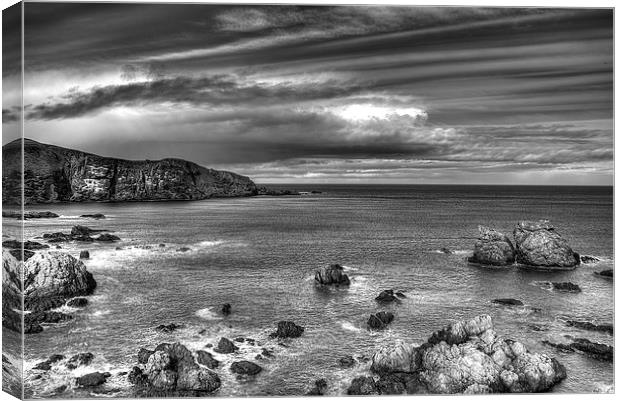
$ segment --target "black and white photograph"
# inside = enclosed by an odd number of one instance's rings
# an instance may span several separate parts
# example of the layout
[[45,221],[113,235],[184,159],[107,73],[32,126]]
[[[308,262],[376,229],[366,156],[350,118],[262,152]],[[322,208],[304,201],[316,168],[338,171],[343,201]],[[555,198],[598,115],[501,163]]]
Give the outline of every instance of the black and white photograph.
[[24,1],[2,6],[2,390],[19,399],[366,396],[543,393],[574,395],[614,394],[614,7],[610,6],[435,5],[397,4],[188,2],[88,2]]

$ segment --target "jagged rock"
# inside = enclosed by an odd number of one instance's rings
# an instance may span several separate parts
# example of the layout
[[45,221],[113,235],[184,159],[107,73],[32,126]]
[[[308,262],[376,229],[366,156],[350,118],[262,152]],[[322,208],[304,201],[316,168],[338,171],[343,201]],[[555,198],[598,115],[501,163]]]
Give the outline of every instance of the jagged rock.
[[145,348],[141,348],[138,353],[138,362],[141,364],[145,364],[147,363],[149,358],[154,352],[153,350],[149,350]]
[[44,370],[46,371],[51,369],[52,365],[53,364],[65,358],[64,357],[64,356],[59,354],[55,354],[51,356],[50,356],[47,360],[38,364],[33,367],[34,370]]
[[94,372],[95,373],[90,373],[78,378],[77,381],[78,386],[83,387],[92,387],[101,385],[105,383],[107,378],[111,376],[107,371],[106,373]]
[[85,250],[83,251],[81,251],[79,257],[81,259],[88,259],[90,258],[90,254],[89,251]]
[[170,333],[177,330],[178,329],[183,327],[182,325],[178,325],[174,323],[170,323],[172,324],[164,325],[163,324],[156,327],[156,330],[165,333]]
[[586,264],[596,263],[600,261],[600,259],[596,257],[588,255],[581,255],[580,257],[581,263]]
[[580,264],[580,256],[572,250],[567,241],[558,234],[548,220],[540,220],[538,221],[522,221],[517,224],[514,230],[515,243],[516,247],[516,261],[524,265],[549,269],[571,269]]
[[107,233],[99,235],[97,238],[95,238],[96,241],[105,242],[111,242],[120,241],[120,238],[117,236],[110,234]]
[[88,302],[87,298],[79,297],[70,300],[67,302],[67,306],[71,307],[80,308],[87,306]]
[[244,375],[252,376],[256,375],[262,371],[262,368],[258,365],[252,362],[246,361],[238,361],[232,363],[230,368],[233,373]]
[[224,304],[223,303],[222,310],[222,314],[225,316],[227,316],[231,314],[231,305],[228,303]]
[[219,365],[219,361],[214,358],[210,353],[202,350],[198,350],[200,351],[197,351],[197,362],[208,367],[210,369],[214,369],[218,367]]
[[271,334],[270,337],[287,338],[294,338],[299,337],[304,333],[304,328],[290,321],[280,321],[278,324],[277,331]]
[[473,256],[468,259],[468,262],[488,265],[501,266],[512,265],[515,261],[515,250],[513,245],[509,238],[504,234],[493,229],[483,226],[477,226],[480,234],[478,241],[475,243]]
[[393,293],[395,292],[391,289],[387,290],[383,290],[375,299],[377,302],[384,303],[390,303],[395,301],[399,301],[398,296]]
[[188,161],[177,159],[165,159],[157,161],[143,161],[109,158],[70,149],[44,144],[24,138],[22,154],[22,139],[18,139],[3,146],[3,187],[2,198],[4,204],[21,204],[22,186],[22,166],[25,166],[23,188],[26,204],[58,202],[168,200],[192,200],[216,197],[247,196],[258,195],[258,188],[249,178],[237,174],[205,168]]
[[493,299],[492,303],[504,305],[517,306],[522,306],[524,305],[522,301],[516,299],[510,298],[501,298],[497,299]]
[[569,320],[565,322],[569,326],[591,331],[603,332],[613,336],[613,325],[609,324],[605,324],[599,325],[591,323],[592,322],[582,321]]
[[321,396],[326,394],[328,386],[326,380],[324,379],[319,379],[315,381],[314,386],[306,395],[311,396]]
[[356,378],[352,381],[350,386],[347,391],[348,395],[374,395],[378,394],[377,386],[375,381],[372,377],[368,376],[362,376]]
[[98,213],[94,213],[96,214],[88,214],[80,215],[81,218],[89,218],[98,219],[102,219],[106,217],[104,214]]
[[444,340],[448,345],[464,343],[469,337],[480,335],[488,330],[493,328],[492,320],[490,316],[486,315],[480,315],[468,321],[458,321],[440,330],[433,333],[427,342],[431,344],[436,344]]
[[379,330],[384,329],[387,325],[393,321],[394,315],[390,312],[386,312],[382,311],[375,314],[371,314],[368,320],[367,324],[369,329],[374,330]]
[[234,353],[238,349],[231,341],[226,338],[222,337],[219,341],[217,346],[214,350],[214,351],[219,353],[224,354]]
[[34,256],[35,252],[28,250],[24,249],[22,253],[22,249],[12,249],[8,252],[12,255],[19,261],[27,261],[30,257]]
[[85,366],[90,364],[94,358],[93,354],[89,352],[85,353],[80,353],[73,356],[68,360],[66,365],[68,369],[73,370],[80,366]]
[[337,264],[332,264],[332,265],[318,269],[315,273],[315,280],[318,284],[325,285],[347,286],[350,285],[350,280],[348,276],[344,273],[344,269],[341,265]]

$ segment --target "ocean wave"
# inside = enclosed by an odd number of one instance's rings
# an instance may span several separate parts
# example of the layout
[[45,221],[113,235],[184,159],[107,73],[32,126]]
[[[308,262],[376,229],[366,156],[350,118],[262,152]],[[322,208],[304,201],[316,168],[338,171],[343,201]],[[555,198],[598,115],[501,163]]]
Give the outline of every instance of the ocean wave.
[[361,269],[354,267],[350,266],[342,265],[344,271],[358,271]]
[[211,320],[209,321],[218,320],[222,320],[223,318],[224,317],[218,315],[217,313],[213,311],[211,307],[207,307],[196,311],[195,315],[204,320]]
[[450,250],[450,252],[448,253],[440,249],[436,249],[438,250],[434,250],[433,253],[446,254],[466,255],[472,253],[472,250]]

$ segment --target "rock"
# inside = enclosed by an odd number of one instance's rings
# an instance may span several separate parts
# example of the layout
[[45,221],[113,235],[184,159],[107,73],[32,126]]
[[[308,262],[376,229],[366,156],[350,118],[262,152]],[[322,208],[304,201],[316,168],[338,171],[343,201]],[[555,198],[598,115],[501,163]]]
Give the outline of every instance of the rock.
[[315,381],[314,386],[306,395],[311,396],[321,396],[326,394],[328,386],[326,380],[324,379],[319,379]]
[[[2,211],[2,217],[10,218],[23,219],[49,218],[56,218],[60,216],[49,211],[37,212],[39,211],[24,211],[22,217],[22,210],[16,211]],[[4,196],[3,199],[4,201]]]
[[29,250],[25,250],[24,248],[23,253],[21,249],[13,249],[8,252],[19,261],[26,261],[31,257],[35,255],[35,252]]
[[609,324],[598,325],[585,321],[581,321],[569,320],[565,322],[569,326],[578,328],[591,331],[603,332],[613,336],[613,325]]
[[71,235],[74,236],[89,236],[90,234],[99,232],[104,230],[99,230],[91,229],[85,226],[77,225],[72,227],[71,231]]
[[399,301],[398,296],[394,294],[394,291],[390,289],[391,290],[384,290],[374,299],[377,301],[381,303],[390,303],[395,301]]
[[107,378],[111,375],[107,373],[93,372],[95,373],[90,373],[78,378],[77,381],[78,386],[83,387],[92,387],[101,385],[105,383]]
[[315,273],[315,282],[319,284],[324,285],[346,286],[350,285],[350,280],[348,276],[344,273],[344,269],[341,265],[337,264],[332,264],[327,267],[319,268]]
[[230,368],[233,373],[252,376],[256,375],[262,371],[262,368],[258,365],[252,362],[246,361],[240,361],[232,363]]
[[35,250],[48,249],[50,245],[43,244],[33,241],[28,241],[22,242],[15,240],[7,240],[2,242],[2,247],[4,248],[17,249],[21,250],[23,245],[23,249],[28,250]]
[[378,394],[378,390],[375,381],[372,377],[368,376],[363,376],[353,379],[347,391],[347,395],[374,395]]
[[214,350],[214,351],[222,354],[226,354],[233,353],[238,350],[238,346],[237,348],[231,341],[226,338],[222,337],[218,343],[217,347]]
[[441,247],[439,251],[442,253],[447,254],[452,254],[453,252],[449,249],[445,247]]
[[515,261],[515,250],[511,241],[505,234],[490,228],[483,226],[478,226],[479,234],[479,239],[475,242],[473,256],[468,259],[469,263],[474,263],[497,266],[504,266],[513,264]]
[[224,316],[227,316],[231,314],[231,306],[229,303],[225,303],[224,305],[223,303],[222,309],[221,311]]
[[96,238],[95,239],[96,241],[105,242],[111,242],[120,241],[120,238],[117,236],[110,234],[105,233],[100,235]]
[[522,301],[516,299],[510,298],[501,298],[497,299],[493,299],[492,303],[504,305],[517,306],[522,306],[524,305]]
[[568,292],[577,293],[581,292],[581,291],[580,287],[576,284],[569,282],[552,282],[553,289],[557,291],[564,292]]
[[161,248],[166,247],[166,244],[162,243],[160,243],[159,246]]
[[406,386],[403,382],[401,378],[395,375],[385,375],[380,377],[376,384],[377,391],[382,395],[397,395],[402,394],[406,392]]
[[393,321],[394,315],[390,312],[384,312],[382,311],[375,314],[371,314],[367,323],[369,329],[374,330],[379,330],[384,329],[387,325]]
[[580,257],[581,263],[586,264],[596,263],[600,261],[600,259],[596,257],[588,255],[581,255]]
[[446,327],[439,331],[434,332],[429,338],[427,342],[430,344],[437,344],[443,341],[449,345],[462,343],[467,341],[470,337],[479,335],[488,330],[493,328],[492,320],[489,315],[480,315],[468,321],[458,321]]
[[262,348],[261,353],[262,356],[269,357],[273,357],[274,355],[273,351],[271,350],[265,349],[267,348]]
[[138,362],[141,364],[145,364],[149,361],[148,360],[150,357],[154,352],[153,350],[149,350],[145,348],[141,348],[138,353]]
[[178,249],[177,248],[177,252],[184,252],[191,251],[191,249],[187,247],[182,247]]
[[395,292],[395,295],[399,298],[407,298],[405,294],[403,292],[399,291]]
[[301,336],[304,332],[304,328],[295,324],[294,322],[288,321],[279,321],[277,331],[271,334],[270,337],[287,338],[296,338]]
[[73,236],[71,234],[67,234],[60,232],[57,232],[53,233],[44,233],[42,236],[43,238],[48,240],[48,242],[52,243],[61,242],[65,242],[73,240]]
[[219,365],[219,361],[214,358],[210,353],[202,350],[198,350],[196,354],[197,354],[197,362],[203,365],[208,367],[210,369],[214,369],[218,367]]
[[98,213],[94,213],[96,214],[88,214],[80,215],[81,218],[89,218],[98,219],[102,219],[106,217],[104,214]]
[[79,297],[70,300],[67,302],[67,306],[77,308],[81,308],[87,306],[88,302],[87,298]]
[[156,330],[165,333],[170,333],[177,330],[178,329],[183,327],[182,325],[178,325],[174,323],[170,323],[172,324],[164,325],[163,324],[156,327]]
[[413,344],[409,344],[398,339],[394,344],[385,344],[379,348],[372,358],[371,370],[376,373],[382,375],[389,373],[398,373],[396,372],[413,373],[419,368],[419,361],[420,355],[417,347]]
[[609,270],[605,270],[598,272],[594,273],[596,274],[606,278],[613,278],[613,270],[611,269],[607,269]]
[[85,353],[80,353],[75,355],[68,360],[66,365],[68,369],[72,370],[75,369],[80,366],[85,366],[90,364],[94,358],[93,354],[89,352]]
[[52,366],[51,365],[65,358],[64,357],[64,356],[59,354],[55,354],[51,356],[47,359],[47,360],[38,364],[33,367],[34,370],[46,370],[44,371],[50,370]]
[[155,352],[149,356],[144,368],[134,367],[132,371],[128,376],[129,381],[146,395],[162,395],[166,396],[179,395],[187,396],[192,395],[197,396],[215,391],[222,385],[218,375],[205,368],[200,367],[196,362],[191,352],[185,347],[178,343],[171,344],[163,343],[156,347]]
[[340,357],[339,362],[340,366],[345,367],[351,367],[351,366],[355,365],[356,361],[355,360],[352,356],[346,356],[341,358]]
[[85,250],[83,251],[81,251],[79,257],[81,259],[89,259],[90,257],[89,251]]
[[570,344],[571,348],[578,350],[584,353],[593,358],[605,361],[613,361],[613,356],[614,354],[613,347],[603,344],[595,343],[583,338],[578,338]]
[[568,242],[557,233],[552,225],[546,220],[541,220],[537,221],[522,221],[517,224],[514,230],[514,234],[516,247],[516,261],[521,264],[529,266],[538,267],[552,270],[557,269],[565,270],[575,268],[580,262],[579,255],[574,252],[568,244]]

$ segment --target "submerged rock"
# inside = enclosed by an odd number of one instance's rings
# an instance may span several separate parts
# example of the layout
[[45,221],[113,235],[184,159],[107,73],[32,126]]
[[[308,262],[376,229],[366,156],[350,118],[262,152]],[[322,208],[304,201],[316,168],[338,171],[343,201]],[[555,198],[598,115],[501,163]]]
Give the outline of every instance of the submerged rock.
[[609,324],[605,324],[599,325],[591,323],[592,322],[582,321],[569,320],[565,322],[569,326],[591,331],[603,332],[613,336],[613,325]]
[[276,332],[270,334],[271,337],[286,338],[296,338],[301,336],[304,331],[304,327],[297,325],[293,322],[289,321],[280,321],[277,328]]
[[94,213],[96,214],[88,214],[80,215],[81,218],[89,218],[98,219],[102,219],[106,217],[104,214],[98,213]]
[[223,304],[221,311],[224,316],[227,316],[231,314],[231,305],[228,303],[224,303],[226,304]]
[[596,274],[603,277],[608,278],[612,278],[613,280],[613,271],[612,269],[609,269],[598,272],[595,272],[595,274]]
[[522,301],[516,299],[510,298],[501,298],[497,299],[493,299],[492,303],[504,305],[517,306],[522,306],[524,305]]
[[512,265],[515,261],[515,250],[513,245],[509,238],[504,234],[493,229],[483,226],[478,226],[479,233],[479,237],[474,246],[474,254],[467,260],[471,263],[475,263],[487,265],[501,266]]
[[340,357],[339,362],[340,366],[345,367],[351,367],[351,366],[355,365],[356,361],[355,360],[352,356],[346,356],[341,358]]
[[386,312],[382,311],[375,314],[371,314],[368,320],[367,324],[369,329],[374,330],[380,330],[386,328],[388,324],[392,322],[395,316],[390,312]]
[[318,269],[315,273],[315,280],[318,284],[325,285],[347,286],[350,285],[350,280],[348,276],[344,272],[344,267],[338,264],[332,264],[332,265]]
[[97,238],[95,238],[96,241],[105,242],[111,242],[120,241],[120,238],[117,236],[110,234],[107,233],[99,235]]
[[222,354],[226,354],[233,353],[238,350],[238,346],[237,348],[229,339],[222,337],[219,341],[217,346],[214,350],[214,351]]
[[233,373],[252,376],[256,375],[262,371],[262,368],[258,365],[252,362],[246,361],[240,361],[232,363],[230,368]]
[[71,370],[75,369],[80,366],[85,366],[90,364],[94,358],[93,354],[89,352],[85,353],[80,353],[75,355],[68,360],[66,365],[68,369],[72,369]]
[[543,340],[542,343],[553,347],[565,352],[570,352],[579,351],[592,358],[607,361],[613,361],[614,352],[613,347],[603,344],[591,342],[590,340],[583,338],[578,338],[568,344],[560,343],[554,343],[547,340]]
[[164,325],[160,325],[155,328],[158,331],[165,333],[170,333],[177,330],[178,329],[183,327],[182,325],[178,325],[174,323],[170,323],[172,324]]
[[572,250],[567,241],[558,234],[553,226],[546,220],[540,220],[538,221],[522,221],[517,224],[514,230],[514,234],[516,247],[516,261],[521,264],[534,267],[538,267],[552,270],[557,269],[561,270],[572,269],[581,263],[579,255]]

